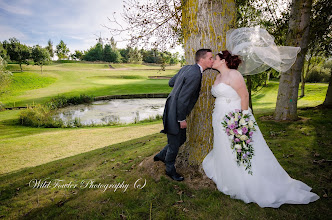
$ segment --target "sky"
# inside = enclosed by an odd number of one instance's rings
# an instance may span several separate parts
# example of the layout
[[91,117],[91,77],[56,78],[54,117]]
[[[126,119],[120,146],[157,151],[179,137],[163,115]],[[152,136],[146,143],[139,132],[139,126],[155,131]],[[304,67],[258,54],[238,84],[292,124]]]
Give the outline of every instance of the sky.
[[[113,37],[107,29],[101,25],[109,26],[113,24],[107,18],[113,18],[114,11],[118,21],[125,25],[121,18],[123,4],[123,0],[0,0],[0,41],[7,40],[12,37],[16,38],[22,43],[31,46],[35,45],[46,46],[49,39],[53,42],[54,48],[62,39],[73,54],[75,50],[86,50],[93,46],[97,43],[97,38],[101,35],[103,39]],[[118,36],[114,36],[118,48],[125,48],[128,42],[122,42],[124,37]]]

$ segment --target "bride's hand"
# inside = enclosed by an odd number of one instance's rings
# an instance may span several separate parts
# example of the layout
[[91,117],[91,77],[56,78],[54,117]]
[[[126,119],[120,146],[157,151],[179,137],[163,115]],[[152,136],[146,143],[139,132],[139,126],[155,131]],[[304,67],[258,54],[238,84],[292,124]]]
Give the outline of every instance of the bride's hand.
[[243,115],[244,114],[248,114],[248,115],[252,113],[250,108],[246,109],[248,110],[242,110]]

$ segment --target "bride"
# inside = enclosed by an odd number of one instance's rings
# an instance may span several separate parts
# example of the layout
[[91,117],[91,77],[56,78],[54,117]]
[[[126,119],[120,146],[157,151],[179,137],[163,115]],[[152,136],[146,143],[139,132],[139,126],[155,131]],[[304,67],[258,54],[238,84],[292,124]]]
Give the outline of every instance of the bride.
[[270,207],[277,208],[286,203],[291,204],[306,204],[318,200],[319,196],[311,192],[311,188],[302,182],[291,178],[281,166],[276,159],[263,138],[262,134],[257,125],[252,137],[253,141],[254,155],[251,160],[251,167],[252,175],[248,174],[244,167],[237,165],[235,154],[231,148],[231,141],[221,124],[226,114],[237,109],[241,109],[243,113],[250,114],[251,120],[255,120],[248,105],[248,93],[242,74],[237,70],[241,61],[238,55],[233,55],[227,50],[217,54],[212,68],[217,69],[220,73],[217,77],[211,91],[216,98],[212,119],[214,134],[214,143],[213,148],[204,159],[202,165],[206,175],[216,183],[218,190],[236,199],[241,199],[246,203],[255,202],[261,207]]

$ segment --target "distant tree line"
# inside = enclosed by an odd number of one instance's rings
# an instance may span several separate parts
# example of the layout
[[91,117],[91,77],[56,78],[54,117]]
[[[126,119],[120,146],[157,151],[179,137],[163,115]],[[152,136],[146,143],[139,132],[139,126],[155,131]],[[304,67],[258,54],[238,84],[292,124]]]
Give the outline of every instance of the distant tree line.
[[[94,61],[102,61],[116,63],[151,63],[160,64],[161,66],[178,64],[179,62],[183,62],[180,58],[178,52],[174,53],[171,53],[167,51],[160,51],[157,49],[149,49],[149,50],[134,48],[128,46],[127,48],[123,49],[118,49],[115,44],[106,44],[104,47],[102,43],[98,42],[97,44],[83,53],[82,51],[78,58],[79,60]],[[76,59],[77,56],[74,56],[73,59]],[[77,51],[74,52],[77,53]]]
[[58,60],[69,60],[98,61],[114,63],[143,63],[141,62],[160,64],[164,69],[166,65],[174,65],[180,63],[178,62],[184,63],[184,58],[180,59],[179,57],[179,53],[171,53],[167,51],[161,51],[154,49],[147,50],[129,47],[122,49],[117,48],[113,38],[104,45],[102,40],[99,39],[98,43],[86,51],[75,50],[75,53],[70,53],[69,49],[62,39],[54,50],[52,41],[50,39],[46,47],[36,45],[32,47],[25,45],[15,38],[11,38],[0,43],[0,55],[4,61],[11,62],[17,62],[20,66],[21,71],[23,71],[22,64],[29,65],[32,60],[35,65],[41,66],[41,73],[43,66],[51,61],[51,59],[57,56]]

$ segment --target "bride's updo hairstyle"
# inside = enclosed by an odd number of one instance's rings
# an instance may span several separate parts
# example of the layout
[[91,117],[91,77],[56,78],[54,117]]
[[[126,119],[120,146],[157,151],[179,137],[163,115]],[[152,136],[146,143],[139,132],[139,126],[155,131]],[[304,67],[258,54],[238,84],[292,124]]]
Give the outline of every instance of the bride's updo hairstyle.
[[221,60],[224,59],[225,59],[227,67],[231,69],[237,69],[241,62],[242,62],[240,58],[238,57],[240,56],[235,55],[231,55],[228,50],[225,50],[217,54]]

